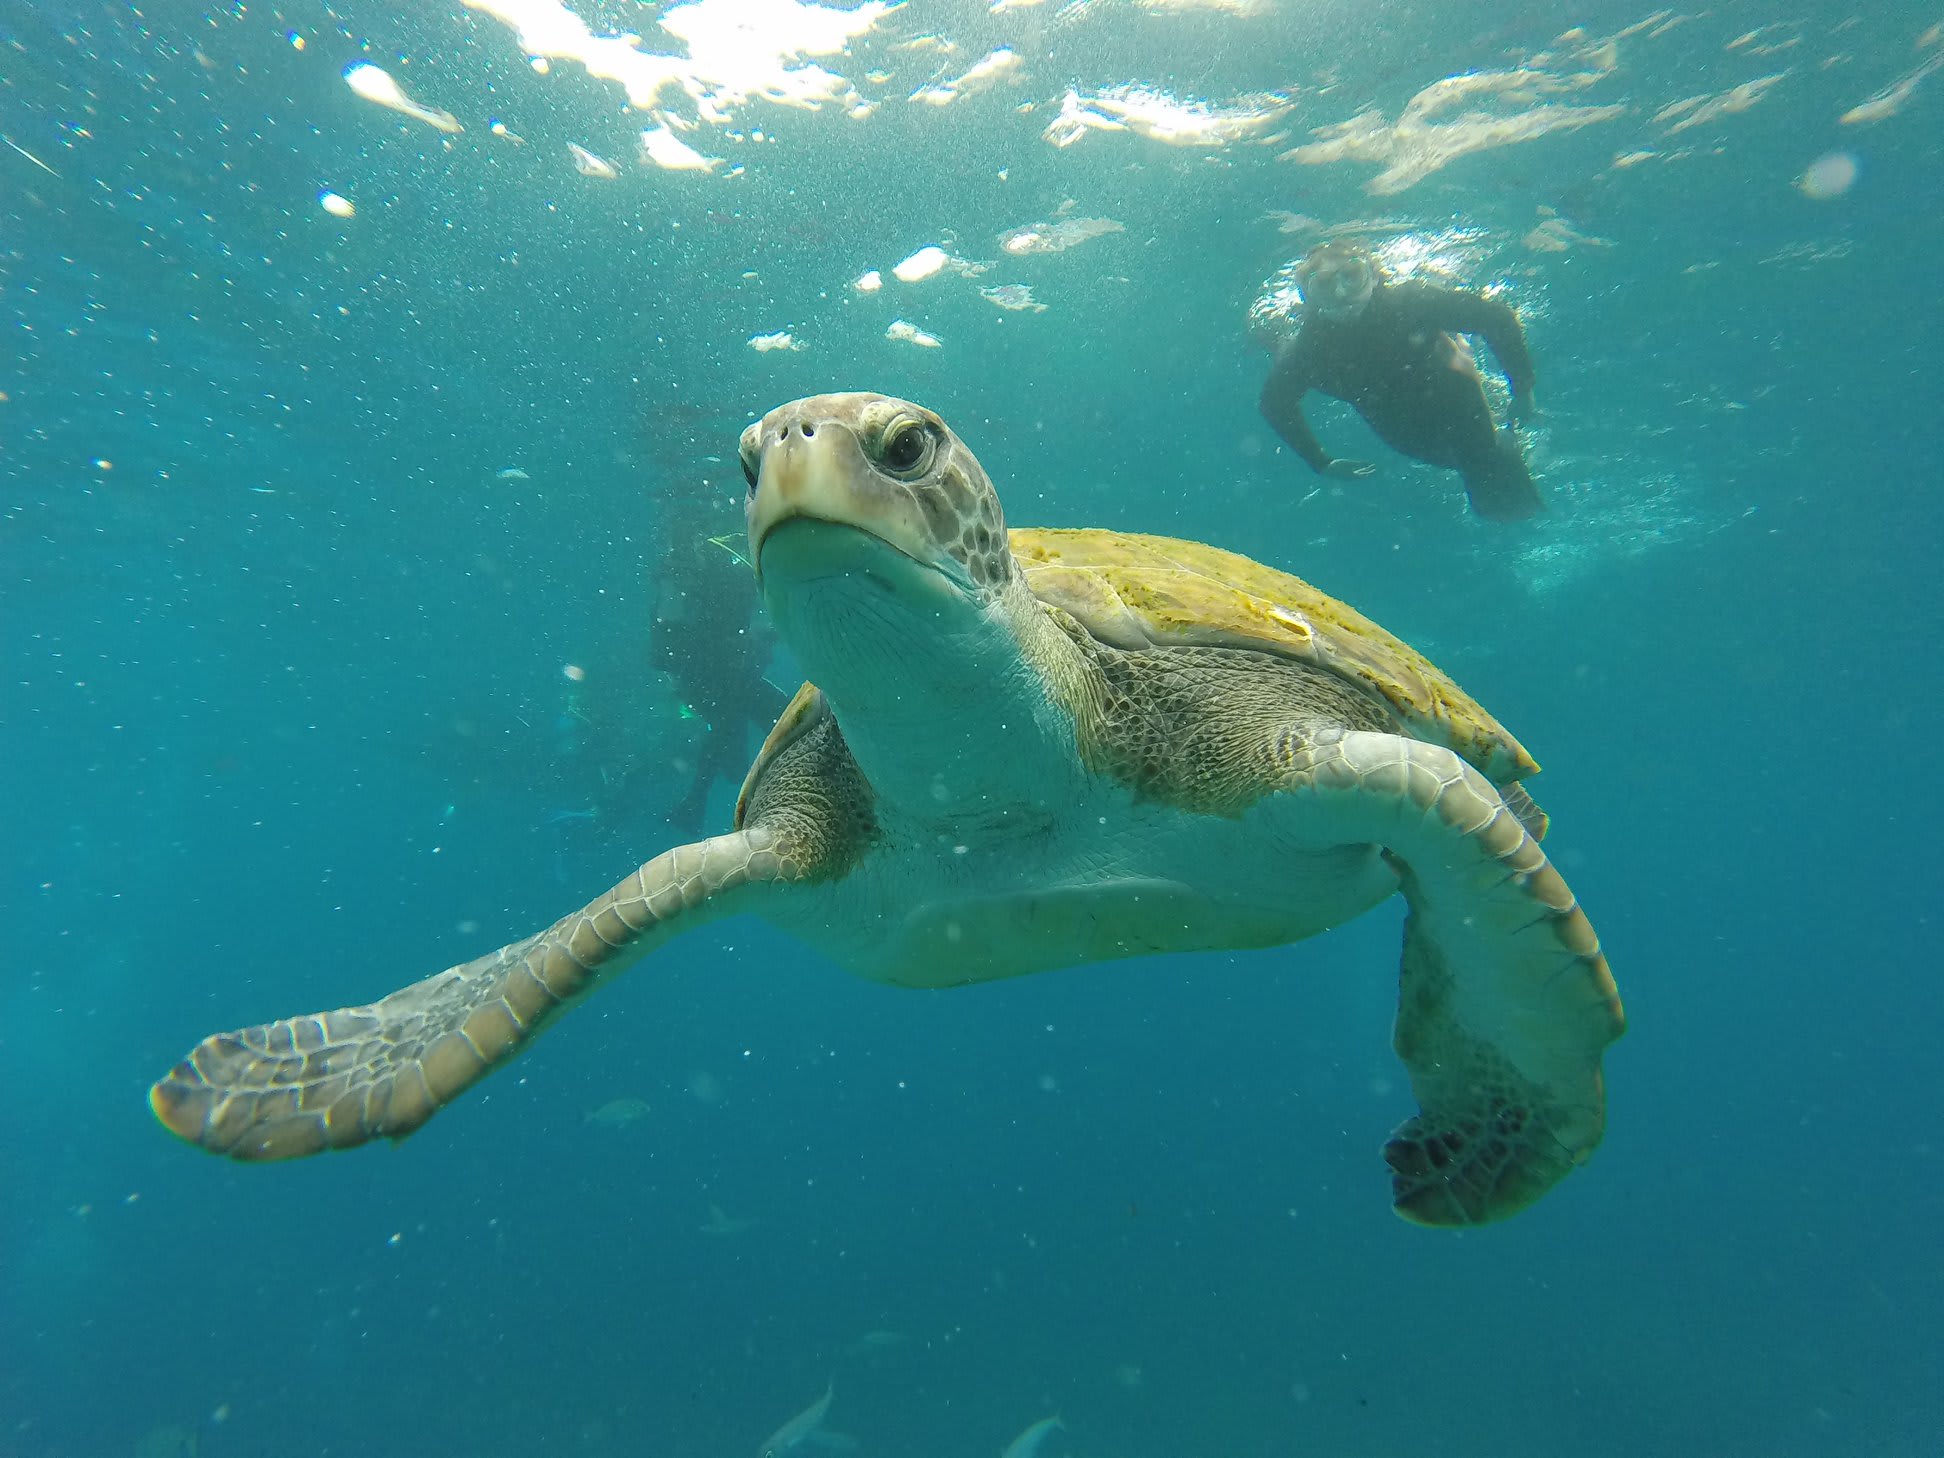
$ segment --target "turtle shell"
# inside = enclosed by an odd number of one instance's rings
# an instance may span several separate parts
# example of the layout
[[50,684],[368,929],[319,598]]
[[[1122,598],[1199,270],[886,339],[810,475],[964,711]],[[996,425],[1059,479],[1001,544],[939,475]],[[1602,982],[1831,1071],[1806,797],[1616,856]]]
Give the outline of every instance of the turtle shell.
[[1385,700],[1413,736],[1449,747],[1499,786],[1537,772],[1537,763],[1501,724],[1424,656],[1367,618],[1297,577],[1203,543],[1112,530],[1019,528],[1009,531],[1011,548],[1037,598],[1070,614],[1101,642],[1127,651],[1178,645],[1253,649],[1314,665]]

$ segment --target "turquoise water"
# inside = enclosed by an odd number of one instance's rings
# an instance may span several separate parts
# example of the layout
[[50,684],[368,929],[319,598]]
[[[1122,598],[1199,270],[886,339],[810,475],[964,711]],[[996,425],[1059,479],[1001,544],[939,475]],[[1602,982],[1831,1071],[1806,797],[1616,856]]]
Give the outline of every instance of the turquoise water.
[[[1057,1412],[1042,1458],[1384,1458],[1388,1455],[1930,1455],[1944,1445],[1937,1072],[1939,404],[1940,15],[1922,6],[1648,9],[1312,3],[1242,7],[912,5],[801,36],[805,9],[576,4],[590,29],[676,59],[643,108],[557,41],[497,8],[359,3],[265,7],[13,5],[0,22],[0,776],[7,965],[0,1006],[0,1455],[581,1455],[606,1458],[745,1456],[821,1394],[860,1458],[980,1458]],[[742,424],[797,395],[855,387],[906,395],[942,412],[989,468],[1014,524],[1096,524],[1201,537],[1306,576],[1429,652],[1534,750],[1555,855],[1602,933],[1632,1024],[1607,1060],[1612,1122],[1593,1162],[1515,1220],[1454,1236],[1395,1220],[1378,1147],[1411,1106],[1389,1039],[1399,907],[1280,952],[1150,959],[931,995],[864,984],[750,921],[697,931],[610,988],[404,1146],[266,1168],[213,1161],[155,1126],[145,1088],[206,1032],[371,997],[542,926],[682,836],[666,821],[710,735],[760,736],[756,717],[694,711],[712,668],[791,680],[735,594],[700,598],[752,658],[657,659],[672,563],[734,567]],[[1268,360],[1249,335],[1293,257],[1339,231],[1380,243],[1397,267],[1505,292],[1527,324],[1545,413],[1527,443],[1551,511],[1524,528],[1473,520],[1453,479],[1384,451],[1345,407],[1309,402],[1324,442],[1382,467],[1369,482],[1320,482],[1279,446],[1254,408]],[[387,110],[345,82],[375,64],[433,119]],[[913,283],[892,269],[930,246],[949,261]],[[1044,310],[1002,308],[980,292],[1016,283]],[[707,820],[725,824],[737,785],[711,780]]]

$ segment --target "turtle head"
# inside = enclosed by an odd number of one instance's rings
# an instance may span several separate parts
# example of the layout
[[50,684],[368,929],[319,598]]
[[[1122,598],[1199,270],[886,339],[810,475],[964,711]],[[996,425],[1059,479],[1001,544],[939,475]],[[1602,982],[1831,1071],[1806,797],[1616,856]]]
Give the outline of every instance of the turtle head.
[[867,392],[813,396],[776,408],[741,434],[740,455],[746,480],[749,547],[767,613],[807,674],[831,703],[849,743],[882,794],[901,780],[913,794],[944,803],[959,790],[937,791],[941,763],[978,783],[1006,779],[1004,746],[1045,701],[1045,617],[1011,553],[997,495],[978,460],[934,412],[898,399]]
[[[762,579],[770,540],[794,525],[817,524],[867,536],[935,573],[970,598],[989,596],[1019,572],[1007,545],[1003,515],[989,479],[969,450],[935,413],[905,401],[867,392],[814,396],[776,408],[741,434],[740,457],[749,492],[747,506],[752,561]],[[826,536],[814,530],[785,534],[805,538]],[[786,546],[780,556],[793,562],[800,553]]]
[[903,685],[916,691],[923,664],[935,665],[940,675],[975,676],[964,654],[993,648],[981,641],[1003,626],[1007,594],[1024,590],[1023,577],[1011,554],[998,501],[983,468],[933,411],[874,393],[812,396],[775,409],[741,435],[750,549],[767,611],[808,672],[828,694],[870,698]]

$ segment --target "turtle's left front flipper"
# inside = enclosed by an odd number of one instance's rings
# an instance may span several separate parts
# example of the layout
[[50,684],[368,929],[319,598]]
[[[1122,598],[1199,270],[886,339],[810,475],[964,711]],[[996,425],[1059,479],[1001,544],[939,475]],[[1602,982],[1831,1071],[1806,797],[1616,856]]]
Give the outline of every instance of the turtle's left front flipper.
[[737,910],[738,892],[763,883],[801,879],[812,871],[789,837],[757,825],[664,852],[587,906],[531,937],[392,993],[373,1004],[281,1020],[207,1038],[150,1090],[152,1110],[170,1130],[203,1148],[244,1160],[278,1160],[409,1134],[469,1086],[514,1055],[560,1011],[603,979],[628,967],[670,935]]
[[1448,748],[1388,733],[1330,730],[1291,750],[1283,791],[1325,813],[1306,817],[1344,839],[1381,845],[1408,904],[1394,1041],[1422,1110],[1397,1129],[1386,1146],[1397,1213],[1418,1224],[1452,1226],[1500,1220],[1531,1203],[1592,1154],[1606,1121],[1601,1055],[1625,1027],[1618,993],[1591,925],[1535,838],[1546,819],[1516,785],[1501,794],[1487,778]]

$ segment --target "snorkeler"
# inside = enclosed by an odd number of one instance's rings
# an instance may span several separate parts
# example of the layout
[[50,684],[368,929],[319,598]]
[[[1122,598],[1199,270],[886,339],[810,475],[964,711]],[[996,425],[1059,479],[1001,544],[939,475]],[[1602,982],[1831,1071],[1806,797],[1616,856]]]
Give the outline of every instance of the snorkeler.
[[1378,469],[1371,463],[1330,457],[1305,421],[1300,401],[1312,389],[1349,403],[1388,446],[1421,462],[1460,471],[1473,511],[1489,521],[1515,521],[1539,513],[1543,504],[1512,429],[1496,429],[1471,350],[1452,335],[1477,334],[1484,339],[1504,370],[1511,392],[1510,420],[1520,424],[1534,412],[1532,367],[1517,314],[1503,302],[1470,292],[1413,282],[1386,284],[1368,251],[1340,239],[1314,247],[1298,267],[1296,279],[1304,304],[1302,325],[1281,349],[1260,397],[1260,411],[1287,444],[1315,471],[1340,479],[1369,477]]

